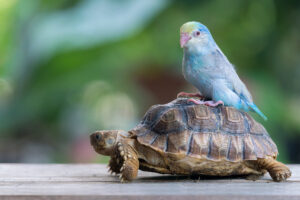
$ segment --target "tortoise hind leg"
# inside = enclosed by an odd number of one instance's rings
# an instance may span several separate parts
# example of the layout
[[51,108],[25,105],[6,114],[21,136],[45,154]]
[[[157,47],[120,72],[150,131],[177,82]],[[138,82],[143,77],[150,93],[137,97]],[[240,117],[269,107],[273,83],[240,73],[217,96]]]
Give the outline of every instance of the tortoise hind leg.
[[130,181],[137,177],[139,166],[138,156],[136,152],[133,148],[133,147],[129,145],[130,143],[129,139],[122,139],[124,140],[120,140],[117,144],[117,150],[118,154],[116,154],[120,157],[122,165],[122,166],[120,170],[120,178],[121,182],[125,182]]
[[257,160],[258,164],[262,169],[266,169],[269,173],[273,180],[278,182],[283,181],[284,181],[291,176],[291,172],[289,168],[285,165],[283,163],[279,162],[274,159],[270,157],[266,158]]

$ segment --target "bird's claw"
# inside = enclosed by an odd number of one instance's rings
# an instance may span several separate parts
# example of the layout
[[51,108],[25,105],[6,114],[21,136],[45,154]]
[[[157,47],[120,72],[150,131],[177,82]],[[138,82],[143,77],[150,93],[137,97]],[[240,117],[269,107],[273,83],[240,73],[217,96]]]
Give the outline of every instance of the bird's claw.
[[212,101],[205,101],[204,104],[211,107],[217,107],[219,105],[224,105],[224,102],[220,100],[216,102]]
[[191,102],[198,105],[204,104],[205,102],[201,100],[195,99],[191,99],[193,98],[189,99],[188,98],[187,102]]
[[188,99],[188,102],[191,102],[198,105],[204,105],[202,104],[212,107],[217,107],[219,105],[224,105],[224,102],[220,100],[216,102],[212,101],[203,101],[196,99]]

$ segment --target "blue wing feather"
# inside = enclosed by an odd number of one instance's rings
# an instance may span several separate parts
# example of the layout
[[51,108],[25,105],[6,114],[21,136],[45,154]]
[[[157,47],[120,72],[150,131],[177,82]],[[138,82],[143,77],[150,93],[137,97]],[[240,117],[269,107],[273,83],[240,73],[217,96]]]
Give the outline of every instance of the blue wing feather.
[[250,104],[247,104],[251,109],[259,115],[266,121],[268,119],[259,109],[254,103]]
[[249,103],[244,97],[243,99],[243,95],[240,96],[240,97],[245,103],[247,105],[255,112],[260,116],[266,121],[268,119],[259,109],[254,103]]

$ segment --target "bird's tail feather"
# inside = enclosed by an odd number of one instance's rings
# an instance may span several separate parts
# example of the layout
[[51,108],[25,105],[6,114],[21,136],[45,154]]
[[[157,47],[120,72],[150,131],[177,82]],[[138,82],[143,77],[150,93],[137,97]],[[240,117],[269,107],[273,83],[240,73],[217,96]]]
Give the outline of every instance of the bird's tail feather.
[[266,121],[268,119],[259,109],[254,103],[247,103],[248,106],[255,112],[259,115]]

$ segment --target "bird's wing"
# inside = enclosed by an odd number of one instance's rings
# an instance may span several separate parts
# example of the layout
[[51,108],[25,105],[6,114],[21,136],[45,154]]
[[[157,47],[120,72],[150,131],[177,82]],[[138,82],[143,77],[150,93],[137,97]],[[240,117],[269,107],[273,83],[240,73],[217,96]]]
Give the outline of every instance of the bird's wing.
[[244,83],[241,81],[236,72],[233,65],[229,62],[227,58],[222,52],[219,48],[218,48],[214,54],[215,56],[215,65],[218,69],[214,70],[220,74],[225,81],[227,85],[227,87],[237,94],[241,99],[250,103],[252,103],[252,97],[250,93]]
[[217,49],[217,55],[215,59],[216,65],[219,69],[215,70],[223,73],[223,77],[228,88],[232,90],[239,97],[241,101],[242,102],[247,105],[250,109],[257,113],[265,120],[267,120],[267,118],[258,108],[253,102],[252,97],[250,93],[244,83],[241,81],[236,72],[233,65],[229,62],[225,55],[222,53],[220,49]]

